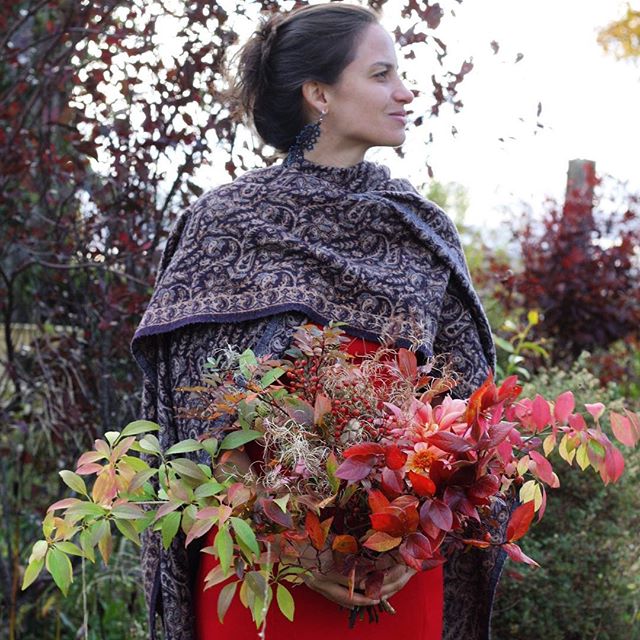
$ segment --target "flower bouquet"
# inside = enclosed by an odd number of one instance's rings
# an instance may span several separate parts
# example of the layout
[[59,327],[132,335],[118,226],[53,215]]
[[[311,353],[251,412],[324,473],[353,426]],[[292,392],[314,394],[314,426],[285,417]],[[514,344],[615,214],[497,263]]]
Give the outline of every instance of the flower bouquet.
[[[60,471],[63,480],[77,495],[52,504],[43,522],[44,539],[35,543],[24,578],[23,589],[34,581],[44,566],[65,594],[73,577],[70,554],[95,561],[95,548],[108,562],[114,527],[137,544],[145,528],[160,532],[165,549],[182,529],[185,545],[214,531],[213,543],[202,550],[217,557],[217,565],[206,577],[207,587],[222,583],[217,613],[222,620],[236,593],[260,627],[274,598],[283,614],[293,620],[295,602],[290,590],[310,571],[336,570],[348,578],[351,591],[361,588],[368,597],[378,598],[388,566],[400,562],[420,572],[442,563],[455,551],[469,547],[502,549],[515,561],[536,565],[516,544],[527,532],[536,514],[544,516],[548,488],[560,485],[547,456],[555,449],[567,463],[598,472],[605,483],[617,481],[625,465],[621,454],[600,427],[605,407],[598,403],[585,405],[586,413],[577,412],[570,390],[550,401],[539,396],[522,399],[515,375],[496,385],[491,375],[467,400],[452,398],[456,376],[434,360],[421,366],[412,350],[383,347],[357,362],[341,348],[347,338],[337,324],[321,329],[312,324],[299,327],[286,357],[279,360],[230,349],[208,362],[202,385],[190,389],[195,400],[182,416],[210,422],[210,428],[197,440],[182,440],[164,452],[154,434],[157,424],[139,420],[96,441],[94,449],[81,455],[76,471]],[[640,438],[640,419],[636,413],[608,414],[614,436],[626,446],[634,447]],[[82,476],[96,476],[90,491]]]

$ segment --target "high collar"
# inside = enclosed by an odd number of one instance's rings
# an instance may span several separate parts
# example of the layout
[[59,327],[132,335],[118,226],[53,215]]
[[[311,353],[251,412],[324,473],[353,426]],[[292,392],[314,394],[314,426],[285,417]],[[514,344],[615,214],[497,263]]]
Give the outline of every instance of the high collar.
[[340,167],[318,164],[307,159],[301,159],[288,166],[281,165],[283,170],[298,172],[310,176],[314,176],[338,186],[347,188],[352,191],[362,192],[381,188],[390,179],[390,172],[386,166],[364,160],[354,165],[346,167]]

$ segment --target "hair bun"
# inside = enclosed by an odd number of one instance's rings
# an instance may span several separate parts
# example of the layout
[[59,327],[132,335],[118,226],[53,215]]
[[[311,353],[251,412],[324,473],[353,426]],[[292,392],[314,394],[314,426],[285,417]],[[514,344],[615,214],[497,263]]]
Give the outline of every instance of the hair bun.
[[260,25],[255,34],[261,42],[261,60],[263,67],[268,59],[274,44],[278,32],[278,28],[284,20],[284,16],[281,14],[274,14]]

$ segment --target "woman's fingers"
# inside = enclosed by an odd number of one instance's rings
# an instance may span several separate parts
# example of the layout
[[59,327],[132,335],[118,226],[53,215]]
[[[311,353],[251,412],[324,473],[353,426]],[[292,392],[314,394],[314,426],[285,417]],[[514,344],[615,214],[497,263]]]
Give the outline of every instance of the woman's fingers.
[[379,600],[369,598],[355,591],[352,597],[348,588],[329,578],[321,574],[314,573],[305,577],[305,582],[310,588],[319,593],[328,599],[344,607],[351,608],[358,606],[368,606],[378,604]]
[[388,598],[390,597],[402,589],[416,572],[415,570],[404,565],[398,565],[389,570],[385,578],[380,594],[381,598]]

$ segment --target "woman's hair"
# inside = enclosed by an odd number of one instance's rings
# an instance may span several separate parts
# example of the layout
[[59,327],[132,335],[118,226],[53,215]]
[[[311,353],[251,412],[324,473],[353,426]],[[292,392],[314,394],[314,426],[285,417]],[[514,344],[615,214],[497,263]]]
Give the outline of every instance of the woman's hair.
[[283,152],[287,151],[306,122],[301,86],[308,81],[316,81],[331,85],[336,83],[345,67],[353,61],[357,46],[366,27],[379,21],[377,14],[362,6],[337,3],[329,3],[304,7],[286,14],[275,14],[261,23],[260,27],[238,52],[239,62],[232,95],[239,108],[251,120],[263,141]]

